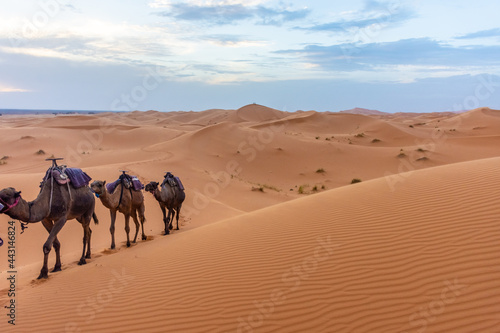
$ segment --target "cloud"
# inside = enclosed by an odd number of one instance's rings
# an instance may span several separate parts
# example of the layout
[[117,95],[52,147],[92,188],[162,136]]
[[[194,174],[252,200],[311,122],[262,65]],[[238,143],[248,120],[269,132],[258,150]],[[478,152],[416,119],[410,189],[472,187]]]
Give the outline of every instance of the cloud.
[[479,66],[500,65],[500,59],[497,55],[500,51],[500,46],[487,46],[455,47],[427,38],[417,38],[415,39],[408,39],[392,42],[360,44],[341,44],[328,46],[308,45],[302,49],[277,51],[276,53],[300,57],[305,62],[319,65],[322,70],[347,71],[361,70],[370,71],[376,70],[381,66],[413,65],[422,66],[445,66],[449,67],[458,66]]
[[200,39],[215,44],[219,46],[230,47],[243,47],[258,46],[262,46],[268,43],[264,41],[253,40],[249,39],[248,36],[237,35],[225,34],[213,34],[209,35],[201,36]]
[[494,37],[500,37],[500,28],[494,28],[492,29],[479,31],[477,32],[471,33],[457,37],[455,38],[460,39],[473,39],[477,38]]
[[29,90],[17,88],[7,87],[1,87],[0,85],[0,93],[10,93],[25,92],[29,92]]
[[[175,53],[190,51],[195,43],[191,40],[184,39],[162,27],[152,27],[145,25],[138,25],[123,23],[116,23],[94,20],[88,20],[83,24],[74,24],[58,30],[50,28],[45,29],[35,36],[24,37],[21,33],[13,34],[17,37],[12,39],[12,33],[0,30],[0,51],[12,54],[25,54],[37,57],[47,57],[64,59],[81,62],[121,63],[154,62],[159,58],[169,58]],[[20,31],[19,26],[13,25],[12,31]]]
[[415,17],[416,15],[414,11],[398,2],[390,3],[373,0],[365,1],[364,7],[361,10],[350,13],[342,13],[342,17],[349,17],[336,20],[331,22],[319,24],[308,27],[299,27],[299,29],[315,32],[317,31],[332,32],[347,32],[356,29],[364,29],[375,25],[380,28],[389,25],[394,25],[408,20]]
[[261,5],[253,6],[249,6],[237,3],[233,4],[201,4],[179,3],[173,3],[168,6],[169,10],[156,13],[164,17],[171,17],[178,20],[191,21],[196,21],[205,22],[217,25],[225,25],[240,21],[252,19],[256,19],[258,24],[269,25],[273,25],[278,26],[284,23],[305,18],[310,13],[309,9],[292,10],[284,9],[276,9]]

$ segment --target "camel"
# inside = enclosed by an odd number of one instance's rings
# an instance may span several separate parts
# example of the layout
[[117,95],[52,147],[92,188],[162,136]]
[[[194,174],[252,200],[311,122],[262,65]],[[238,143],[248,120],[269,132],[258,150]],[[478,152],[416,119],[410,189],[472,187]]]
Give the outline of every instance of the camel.
[[132,189],[128,189],[124,188],[122,183],[118,184],[112,194],[109,193],[106,187],[106,181],[97,180],[91,184],[91,188],[96,194],[104,206],[110,210],[111,220],[110,232],[111,234],[111,249],[115,249],[115,238],[114,234],[115,230],[115,223],[117,211],[123,214],[125,218],[125,229],[127,236],[127,247],[131,246],[129,235],[130,230],[129,221],[131,215],[133,219],[136,227],[136,230],[133,243],[136,243],[139,230],[139,223],[137,217],[138,212],[142,228],[142,240],[146,240],[147,238],[144,231],[145,215],[144,197],[141,191],[137,191]]
[[38,279],[48,278],[48,257],[53,245],[56,253],[56,262],[54,268],[51,272],[61,271],[60,244],[57,235],[65,224],[67,220],[75,219],[82,224],[84,234],[82,255],[78,264],[81,265],[86,264],[86,260],[91,258],[90,242],[91,236],[90,222],[93,217],[95,225],[99,223],[94,211],[95,207],[95,199],[88,185],[76,189],[68,185],[60,185],[51,179],[42,181],[41,189],[37,197],[34,201],[28,202],[21,197],[21,192],[11,187],[0,190],[0,198],[1,208],[0,213],[3,213],[14,219],[29,223],[36,223],[41,221],[43,225],[50,234],[43,246],[44,262]]
[[[159,182],[151,182],[145,186],[145,190],[153,194],[156,200],[158,201],[163,214],[163,219],[165,226],[165,235],[168,235],[173,227],[172,225],[174,217],[176,217],[176,230],[179,230],[179,217],[183,201],[185,200],[185,192],[177,186],[172,186],[166,181],[164,181],[161,186],[161,192],[158,188]],[[166,216],[166,211],[168,208],[168,216]]]

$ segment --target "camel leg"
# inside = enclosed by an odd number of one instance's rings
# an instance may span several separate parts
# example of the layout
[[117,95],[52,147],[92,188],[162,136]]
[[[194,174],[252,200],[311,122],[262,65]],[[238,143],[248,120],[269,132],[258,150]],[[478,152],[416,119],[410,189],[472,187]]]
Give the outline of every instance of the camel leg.
[[[53,270],[51,271],[54,272],[61,271],[60,247],[60,243],[56,236],[53,244],[56,254],[56,263]],[[49,234],[50,234],[51,231],[53,226],[53,222],[51,220],[45,219],[43,220],[42,221],[42,225],[45,227]]]
[[147,238],[144,231],[145,215],[145,207],[144,202],[142,202],[140,207],[139,208],[139,217],[141,225],[142,233],[142,240],[146,240]]
[[78,218],[80,219],[76,219],[82,224],[84,234],[83,239],[83,246],[82,255],[79,262],[78,261],[78,265],[82,265],[86,264],[86,262],[85,258],[90,258],[90,237],[91,233],[90,226],[90,219],[84,219]]
[[179,219],[181,208],[181,206],[178,206],[177,209],[176,224],[177,222],[176,230],[179,230]]
[[161,206],[161,208],[163,215],[163,220],[165,227],[165,235],[168,235],[170,231],[169,232],[168,225],[168,221],[166,215],[166,210],[165,206]]
[[130,224],[129,226],[130,215],[126,214],[125,215],[125,229],[127,237],[127,247],[130,247],[131,243],[130,242],[129,231],[130,233]]
[[136,243],[137,236],[139,231],[139,223],[137,217],[137,212],[134,208],[132,211],[132,216],[135,226],[135,230],[136,230],[134,238],[133,243]]
[[115,226],[116,214],[116,210],[110,210],[111,220],[110,230],[112,242],[111,240],[111,249],[115,249],[115,235],[114,237],[115,231]]
[[171,230],[173,229],[172,222],[173,222],[174,212],[172,208],[169,208],[168,210],[168,214],[167,218],[168,222],[168,229]]
[[52,271],[50,272],[56,272],[61,271],[61,267],[60,248],[60,243],[57,237],[54,239],[53,246],[56,253],[56,262],[54,267]]
[[91,252],[90,248],[91,238],[92,231],[89,225],[89,234],[87,238],[87,252],[85,256],[86,259],[90,259],[91,257]]
[[[43,246],[44,258],[44,263],[39,276],[38,279],[44,278],[48,278],[48,256],[52,248],[54,241],[56,238],[58,233],[66,223],[66,217],[64,216],[54,223],[49,234],[49,236]],[[56,265],[58,261],[60,265],[60,256],[58,260],[56,257]],[[46,221],[43,225],[45,226]]]

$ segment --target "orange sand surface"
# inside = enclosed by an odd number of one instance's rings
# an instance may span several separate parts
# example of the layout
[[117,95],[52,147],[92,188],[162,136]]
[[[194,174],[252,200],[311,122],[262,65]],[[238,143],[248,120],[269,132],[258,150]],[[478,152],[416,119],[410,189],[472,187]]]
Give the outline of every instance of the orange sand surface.
[[[8,265],[8,216],[0,214],[0,237],[6,242],[0,248],[0,332],[500,332],[500,111],[482,108],[462,113],[389,114],[361,109],[340,113],[307,111],[285,112],[253,104],[234,110],[213,109],[201,112],[139,112],[84,115],[4,115],[0,117],[0,188],[15,187],[29,201],[35,199],[50,156],[66,158],[62,163],[85,170],[94,180],[114,181],[124,169],[144,182],[161,181],[166,170],[180,177],[187,191],[181,214],[180,228],[165,237],[161,211],[151,193],[145,193],[147,241],[140,240],[127,249],[123,215],[118,214],[115,233],[117,248],[110,251],[109,212],[98,199],[95,211],[101,223],[92,226],[92,256],[83,267],[76,265],[81,255],[83,231],[77,220],[68,221],[60,233],[63,271],[49,274],[49,279],[36,280],[43,262],[42,246],[48,235],[41,223],[30,224],[21,236],[17,220],[15,297],[9,296]],[[6,306],[15,298],[16,326],[9,325]],[[55,264],[55,251],[50,252],[49,269]]]

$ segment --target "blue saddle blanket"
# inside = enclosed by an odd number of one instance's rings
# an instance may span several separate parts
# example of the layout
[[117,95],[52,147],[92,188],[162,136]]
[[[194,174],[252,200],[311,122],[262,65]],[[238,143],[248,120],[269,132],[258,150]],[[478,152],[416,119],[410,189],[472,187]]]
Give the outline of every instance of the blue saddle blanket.
[[162,185],[167,184],[172,187],[178,186],[181,190],[184,190],[184,187],[179,177],[178,176],[174,176],[170,173],[167,173],[167,174],[165,177]]
[[58,184],[62,185],[66,184],[70,182],[74,188],[79,188],[84,186],[88,186],[89,183],[92,178],[82,170],[78,168],[68,168],[63,166],[61,167],[52,167],[48,169],[40,187],[42,186],[43,182],[48,181],[52,177]]
[[134,190],[139,191],[145,188],[144,187],[144,186],[136,176],[132,176],[126,175],[126,177],[121,177],[117,180],[113,182],[109,183],[106,184],[106,188],[108,192],[108,193],[112,194],[118,185],[123,181],[123,184],[126,189],[131,188]]
[[68,176],[71,181],[71,183],[75,188],[79,188],[85,186],[87,186],[92,178],[82,170],[78,168],[66,168],[64,171]]

